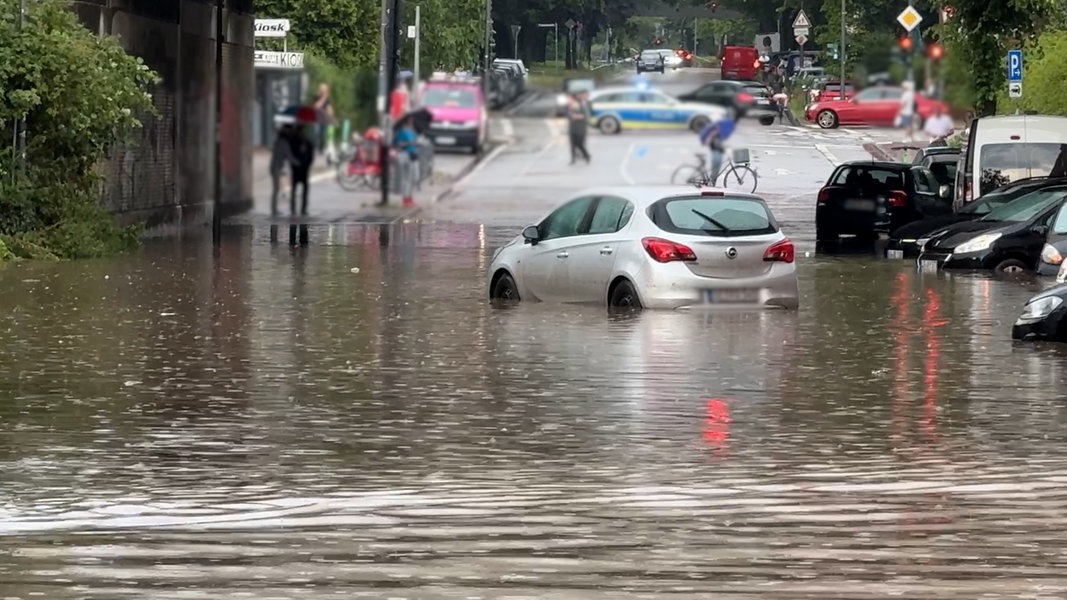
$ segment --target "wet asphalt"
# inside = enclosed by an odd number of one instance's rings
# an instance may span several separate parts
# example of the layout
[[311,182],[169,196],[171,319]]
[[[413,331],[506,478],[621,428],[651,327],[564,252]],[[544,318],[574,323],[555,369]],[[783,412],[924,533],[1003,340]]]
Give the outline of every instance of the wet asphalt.
[[0,268],[0,504],[0,598],[364,598],[611,598],[1061,598],[1067,596],[1064,511],[1067,506],[1065,350],[1052,345],[1013,345],[1007,333],[1024,300],[1049,282],[965,274],[920,274],[905,262],[881,260],[866,248],[831,257],[813,251],[814,194],[837,160],[852,160],[878,132],[744,126],[739,134],[758,160],[761,192],[800,247],[801,309],[795,312],[654,312],[619,318],[598,307],[529,304],[501,310],[485,303],[484,276],[493,250],[561,200],[589,185],[655,182],[694,149],[685,134],[591,137],[592,165],[572,167],[552,121],[511,115],[509,141],[444,198],[405,223],[311,225],[303,248],[254,224],[229,227],[217,254],[201,239],[154,241],[134,256],[65,264],[19,264]]

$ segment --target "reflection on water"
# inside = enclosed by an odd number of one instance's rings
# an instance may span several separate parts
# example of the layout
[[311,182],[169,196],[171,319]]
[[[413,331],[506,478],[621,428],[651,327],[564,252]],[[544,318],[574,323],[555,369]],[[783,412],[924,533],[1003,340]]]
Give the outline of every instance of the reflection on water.
[[163,242],[134,257],[72,264],[10,266],[0,271],[0,328],[6,342],[0,349],[0,577],[5,598],[217,598],[243,591],[250,597],[587,598],[703,597],[834,598],[902,596],[915,598],[1064,597],[1067,585],[1062,556],[1067,498],[1064,351],[1054,346],[1012,345],[1009,326],[1034,287],[971,276],[921,275],[902,264],[854,257],[801,262],[803,305],[799,312],[656,312],[610,318],[602,308],[529,305],[493,310],[484,300],[484,270],[494,248],[514,233],[473,227],[405,226],[310,228],[305,246],[250,228],[234,231],[215,256],[209,246]]

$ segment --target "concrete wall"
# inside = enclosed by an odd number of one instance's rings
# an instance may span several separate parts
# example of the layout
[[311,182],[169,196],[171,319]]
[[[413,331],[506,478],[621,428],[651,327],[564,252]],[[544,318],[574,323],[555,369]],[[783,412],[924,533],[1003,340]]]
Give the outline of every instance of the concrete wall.
[[[114,151],[107,166],[107,180],[102,203],[126,222],[146,222],[151,230],[202,225],[210,219],[213,202],[215,103],[215,45],[214,2],[210,0],[74,0],[74,9],[89,29],[118,38],[127,51],[142,58],[163,79],[152,92],[157,115],[142,115],[144,126],[132,144]],[[252,0],[225,0],[222,92],[223,90],[222,173],[224,214],[232,214],[249,209],[252,199],[252,121],[249,109],[254,103],[253,34]]]

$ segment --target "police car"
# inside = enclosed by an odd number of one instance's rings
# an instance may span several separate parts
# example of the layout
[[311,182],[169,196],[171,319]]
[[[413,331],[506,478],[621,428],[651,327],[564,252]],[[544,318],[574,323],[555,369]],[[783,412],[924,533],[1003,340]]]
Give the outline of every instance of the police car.
[[606,88],[595,91],[589,97],[592,115],[592,124],[604,134],[618,134],[624,129],[664,129],[700,131],[710,122],[716,121],[727,114],[727,108],[681,101],[660,91],[637,85],[629,87]]

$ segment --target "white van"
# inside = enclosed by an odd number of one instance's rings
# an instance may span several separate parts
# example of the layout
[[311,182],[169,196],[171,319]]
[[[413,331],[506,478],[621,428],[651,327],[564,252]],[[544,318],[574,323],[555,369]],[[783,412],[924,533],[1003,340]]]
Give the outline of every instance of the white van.
[[1040,115],[1013,115],[978,118],[972,121],[968,138],[957,172],[955,196],[957,205],[968,204],[988,192],[1009,182],[1027,178],[1049,176],[1061,153],[1067,149],[1067,117]]

